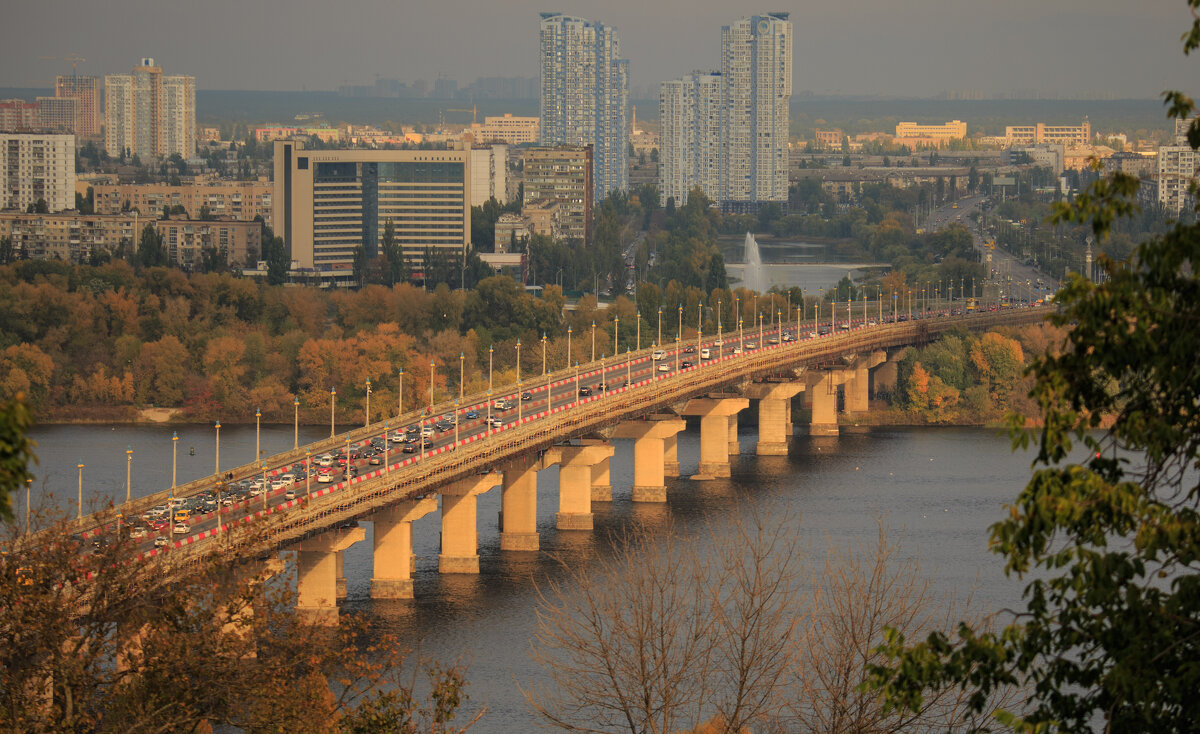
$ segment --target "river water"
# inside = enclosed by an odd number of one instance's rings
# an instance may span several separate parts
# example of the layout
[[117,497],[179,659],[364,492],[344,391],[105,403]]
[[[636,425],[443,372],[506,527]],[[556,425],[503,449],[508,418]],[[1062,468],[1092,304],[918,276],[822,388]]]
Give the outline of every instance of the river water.
[[[546,469],[539,474],[539,525],[542,554],[500,554],[496,519],[501,505],[499,488],[478,497],[480,576],[442,576],[436,573],[439,533],[437,513],[414,524],[414,547],[418,557],[414,601],[370,601],[372,527],[364,522],[368,538],[344,553],[348,593],[342,614],[367,615],[428,655],[444,661],[461,660],[468,665],[469,710],[488,709],[474,732],[505,732],[531,729],[534,722],[518,689],[541,678],[528,653],[535,622],[536,581],[557,573],[549,553],[559,553],[571,563],[587,563],[610,550],[609,534],[634,520],[654,524],[670,517],[683,535],[702,535],[710,524],[719,532],[737,509],[777,510],[784,504],[799,516],[795,531],[818,553],[832,541],[873,541],[879,516],[902,541],[903,552],[918,559],[939,590],[964,592],[976,586],[976,600],[995,609],[1020,604],[1020,584],[1003,576],[999,559],[986,551],[987,527],[1001,518],[1004,503],[1012,500],[1029,476],[1030,456],[1012,453],[1008,438],[995,430],[958,428],[886,428],[828,438],[796,438],[787,457],[755,457],[753,426],[740,431],[741,456],[733,457],[732,478],[698,483],[685,478],[696,470],[699,451],[697,426],[678,436],[682,478],[669,479],[666,505],[632,504],[632,443],[618,440],[612,466],[613,502],[594,504],[595,531],[556,532],[557,468]],[[51,492],[73,510],[78,463],[85,463],[85,503],[124,496],[127,445],[134,449],[133,495],[147,494],[170,483],[172,429],[156,428],[55,426],[34,430],[42,463],[34,487]],[[211,426],[180,426],[178,483],[207,474],[214,468],[215,432]],[[227,469],[251,460],[254,453],[255,427],[222,427],[221,466]],[[292,447],[292,426],[264,427],[261,447],[270,453]],[[328,435],[328,429],[301,427],[301,443]],[[23,497],[15,508],[21,517]]]

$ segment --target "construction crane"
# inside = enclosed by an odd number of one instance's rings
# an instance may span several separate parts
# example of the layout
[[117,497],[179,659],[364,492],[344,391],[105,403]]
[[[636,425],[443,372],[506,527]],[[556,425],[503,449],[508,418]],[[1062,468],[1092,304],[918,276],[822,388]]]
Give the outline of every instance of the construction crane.
[[472,108],[448,108],[443,111],[452,112],[468,112],[472,113],[472,125],[477,124],[477,106],[473,104]]
[[86,58],[76,55],[72,55],[59,59],[58,57],[50,56],[38,56],[39,60],[50,61],[56,61],[60,60],[72,63],[72,80],[75,84],[77,76],[77,64],[83,62],[87,62]]

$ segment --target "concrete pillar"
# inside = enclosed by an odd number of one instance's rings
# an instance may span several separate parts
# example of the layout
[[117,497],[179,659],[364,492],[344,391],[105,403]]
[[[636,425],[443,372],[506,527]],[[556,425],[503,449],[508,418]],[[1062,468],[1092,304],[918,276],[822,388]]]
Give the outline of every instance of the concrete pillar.
[[593,444],[556,446],[547,451],[544,457],[545,465],[558,464],[560,468],[559,487],[559,511],[556,517],[556,527],[561,530],[590,530],[593,526],[593,517],[591,509],[592,466],[611,457],[614,451],[612,445],[597,443]]
[[344,575],[343,558],[343,552],[338,550],[335,554],[336,580],[336,592],[338,600],[344,600],[347,595],[346,580]]
[[701,416],[701,435],[700,458],[698,472],[692,479],[709,479],[730,477],[729,448],[730,416],[735,417],[739,411],[748,407],[749,401],[744,398],[702,398],[689,400],[682,414]]
[[811,414],[810,435],[817,436],[837,436],[839,431],[837,420],[837,395],[838,373],[830,371],[825,371],[811,374],[806,382],[806,394],[811,398]]
[[848,415],[860,414],[869,411],[869,369],[865,361],[858,360],[849,372],[849,376],[845,383],[844,392],[845,397],[844,404],[844,412]]
[[895,390],[898,380],[898,362],[889,360],[880,365],[877,369],[872,372],[872,396],[878,398],[881,393],[890,393]]
[[539,538],[537,530],[537,479],[538,459],[534,456],[518,457],[500,466],[503,475],[502,490],[502,507],[500,515],[500,548],[504,551],[537,551],[539,547]]
[[745,394],[758,400],[758,440],[756,450],[757,455],[786,455],[788,451],[788,443],[792,435],[791,410],[791,399],[805,388],[804,384],[799,382],[785,383],[757,383],[748,387]]
[[407,500],[379,512],[371,517],[374,524],[373,575],[369,596],[374,599],[404,599],[413,598],[413,582],[412,575],[415,563],[412,546],[412,525],[414,521],[429,514],[437,509],[437,501],[434,496],[417,500]]
[[740,454],[740,446],[737,433],[738,423],[737,414],[729,416],[728,431],[728,455],[732,456]]
[[439,573],[479,574],[479,558],[478,554],[476,497],[501,483],[501,476],[497,471],[462,480],[440,488],[438,493],[441,498],[441,552],[439,556]]
[[610,465],[609,458],[604,458],[603,460],[592,466],[591,493],[591,498],[592,502],[611,502],[612,498],[612,490],[610,474]]
[[613,438],[634,438],[634,479],[632,495],[633,502],[666,502],[665,473],[665,441],[668,436],[674,440],[678,432],[686,429],[686,422],[674,416],[652,417],[648,420],[631,421],[619,424],[614,430]]
[[328,531],[318,536],[301,541],[297,546],[297,613],[317,623],[326,624],[336,624],[338,616],[337,605],[337,565],[336,554],[365,538],[365,531],[361,526]]
[[677,435],[673,434],[663,439],[664,447],[664,476],[669,477],[678,477],[680,473],[678,457],[678,444]]

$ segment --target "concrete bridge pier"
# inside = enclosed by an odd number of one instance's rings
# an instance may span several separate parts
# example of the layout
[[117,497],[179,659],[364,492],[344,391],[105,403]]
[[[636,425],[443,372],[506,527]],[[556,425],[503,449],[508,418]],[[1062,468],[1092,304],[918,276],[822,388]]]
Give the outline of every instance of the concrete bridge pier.
[[686,422],[674,416],[653,416],[648,420],[630,421],[619,424],[614,431],[613,438],[634,438],[634,481],[632,491],[633,502],[666,502],[665,471],[665,443],[668,436],[674,441],[678,433],[686,429]]
[[537,528],[537,475],[539,460],[535,455],[514,458],[500,467],[503,474],[500,521],[500,548],[504,551],[538,551],[540,544]]
[[[701,480],[729,477],[731,473],[729,460],[731,419],[735,421],[737,413],[749,406],[749,401],[744,398],[699,398],[689,400],[683,411],[683,415],[700,416],[701,421],[700,459],[697,473],[691,478]],[[734,423],[734,435],[736,438],[736,423]]]
[[335,529],[302,541],[297,546],[297,571],[298,581],[296,609],[297,613],[319,624],[336,624],[338,619],[337,600],[337,553],[364,539],[366,531],[360,527]]
[[591,444],[554,446],[545,453],[545,465],[558,464],[560,468],[559,487],[559,511],[556,517],[556,527],[561,530],[591,530],[593,526],[593,516],[591,510],[592,467],[599,462],[608,460],[614,454],[614,449],[610,444],[595,443]]
[[758,440],[756,450],[756,455],[787,455],[789,442],[792,436],[791,401],[794,396],[805,389],[805,384],[798,382],[782,382],[780,383],[756,383],[749,386],[745,392],[748,397],[758,399]]
[[669,477],[678,477],[680,474],[680,470],[678,458],[678,442],[677,435],[673,434],[663,439],[664,451],[664,462],[663,466],[664,476]]
[[898,365],[907,353],[906,347],[890,353],[882,352],[874,353],[884,355],[884,359],[872,373],[872,397],[876,397],[885,392],[889,393],[895,389],[898,381]]
[[610,466],[610,459],[606,457],[591,467],[591,502],[612,502],[612,492]]
[[439,558],[439,573],[479,574],[479,558],[478,554],[476,497],[503,482],[498,471],[482,475],[458,481],[439,489],[442,510],[441,551]]
[[413,574],[415,563],[412,546],[412,525],[414,521],[431,513],[437,509],[437,501],[434,496],[416,500],[407,500],[377,513],[371,517],[374,524],[373,545],[373,575],[370,588],[371,599],[413,599]]
[[806,381],[805,390],[807,400],[811,405],[811,418],[809,434],[813,436],[837,436],[839,432],[837,416],[838,385],[842,383],[843,373],[838,370],[816,372],[810,375]]
[[848,374],[844,388],[844,412],[848,415],[854,415],[868,412],[869,408],[870,386],[870,370],[886,362],[886,352],[878,351],[856,357],[851,367],[847,370]]

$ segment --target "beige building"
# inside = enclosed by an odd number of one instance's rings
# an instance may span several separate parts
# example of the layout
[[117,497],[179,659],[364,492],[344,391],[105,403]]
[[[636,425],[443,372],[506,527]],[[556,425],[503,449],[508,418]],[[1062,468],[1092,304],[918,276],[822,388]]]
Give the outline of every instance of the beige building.
[[15,98],[0,100],[0,132],[34,131],[40,123],[39,106],[36,102],[28,102],[22,99]]
[[1159,147],[1156,167],[1157,201],[1168,212],[1177,217],[1184,208],[1194,206],[1196,199],[1192,189],[1200,175],[1200,156],[1187,142],[1187,132],[1193,118],[1176,120],[1174,144]]
[[1091,141],[1091,130],[1090,123],[1086,117],[1079,126],[1058,126],[1039,123],[1032,125],[1006,126],[1005,141],[1008,145],[1021,144],[1060,144],[1068,148],[1088,146]]
[[515,117],[509,113],[499,117],[491,116],[485,117],[484,124],[473,124],[470,129],[476,141],[483,143],[498,142],[516,145],[534,143],[538,141],[540,126],[538,117]]
[[70,134],[0,133],[0,209],[14,209],[23,211],[40,200],[44,200],[49,211],[54,212],[72,209],[75,205],[75,136]]
[[495,223],[494,242],[494,253],[504,253],[513,251],[511,245],[515,242],[520,243],[527,242],[534,230],[531,220],[525,216],[506,212],[500,215]]
[[202,207],[207,207],[212,217],[227,217],[234,220],[249,221],[259,215],[271,227],[273,184],[265,180],[251,182],[221,182],[172,186],[164,184],[113,184],[93,186],[95,212],[103,214],[117,214],[125,210],[137,209],[143,216],[158,216],[164,207],[183,206],[191,217],[199,219]]
[[43,131],[75,134],[77,119],[77,102],[74,98],[52,97],[37,97],[39,128]]
[[196,134],[195,111],[195,78],[190,76],[165,76],[152,58],[143,58],[129,75],[109,75],[105,77],[105,146],[110,156],[119,157],[123,151],[148,159],[180,154],[185,160],[195,156]]
[[586,244],[590,242],[593,197],[592,146],[563,146],[551,148],[532,148],[523,151],[524,169],[524,206],[540,202],[556,202],[563,208],[560,212],[562,236],[580,240]]
[[79,138],[88,139],[98,138],[101,131],[100,102],[100,81],[98,77],[87,75],[60,75],[56,78],[55,97],[75,99],[75,121],[73,131]]
[[392,222],[396,240],[415,272],[423,268],[426,249],[436,248],[448,251],[454,257],[464,256],[470,241],[470,151],[461,150],[306,150],[301,142],[275,141],[274,150],[273,222],[276,234],[283,237],[292,259],[301,268],[315,268],[325,280],[335,280],[353,268],[355,248],[363,247],[371,259],[378,254],[381,237],[388,221]]
[[45,259],[87,264],[93,255],[104,251],[115,252],[124,243],[127,248],[136,248],[145,224],[151,224],[162,237],[171,264],[189,270],[197,268],[201,261],[203,248],[213,248],[226,254],[229,264],[245,263],[249,255],[255,260],[261,252],[261,228],[257,222],[173,220],[155,220],[129,214],[115,215],[94,214],[85,216],[74,211],[56,214],[0,213],[0,237],[11,237],[15,250],[30,259]]
[[565,206],[553,201],[539,201],[523,205],[522,217],[528,220],[533,233],[559,239],[566,237],[565,230],[565,214],[567,210]]
[[902,122],[897,124],[895,138],[896,144],[910,145],[915,147],[928,145],[941,146],[952,140],[959,140],[967,137],[967,123],[957,120],[953,120],[940,125],[922,124],[911,122]]
[[825,130],[817,129],[814,133],[814,143],[817,148],[828,149],[841,149],[845,137],[842,129]]
[[506,145],[492,145],[490,146],[475,146],[470,149],[471,161],[471,206],[481,206],[491,198],[495,198],[501,204],[507,203],[507,164],[508,150]]

